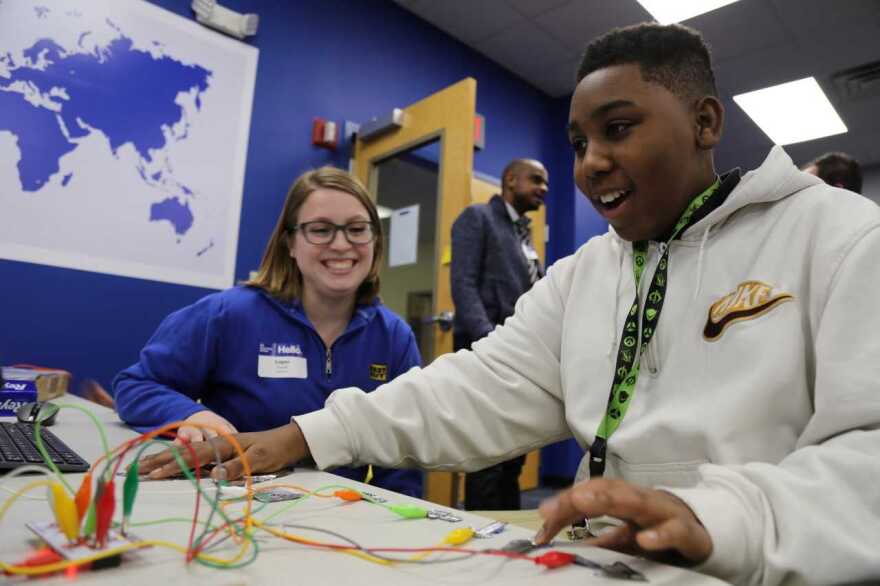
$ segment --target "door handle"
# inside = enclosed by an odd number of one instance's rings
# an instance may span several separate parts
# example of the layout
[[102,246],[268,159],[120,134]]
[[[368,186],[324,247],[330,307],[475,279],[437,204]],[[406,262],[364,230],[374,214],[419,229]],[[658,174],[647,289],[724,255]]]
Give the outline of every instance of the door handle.
[[444,311],[436,315],[424,318],[422,323],[429,324],[437,324],[442,331],[448,331],[452,329],[453,325],[454,313],[451,311]]

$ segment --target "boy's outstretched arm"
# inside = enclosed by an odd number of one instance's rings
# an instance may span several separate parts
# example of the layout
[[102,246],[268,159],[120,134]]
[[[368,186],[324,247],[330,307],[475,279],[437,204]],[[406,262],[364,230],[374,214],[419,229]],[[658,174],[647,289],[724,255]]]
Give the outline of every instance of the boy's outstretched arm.
[[[283,426],[266,431],[237,434],[233,436],[246,456],[252,473],[263,472],[273,472],[295,463],[309,456],[309,448],[299,427],[294,421]],[[239,478],[244,474],[244,468],[241,458],[229,440],[218,436],[207,441],[191,444],[199,462],[213,462],[219,454],[222,461],[226,479],[231,480]],[[140,463],[140,471],[153,479],[159,479],[177,475],[180,470],[171,450],[166,451],[143,458]],[[180,450],[180,455],[187,464],[192,465],[193,455],[189,450]],[[221,466],[216,466],[212,474],[216,479],[221,473]]]

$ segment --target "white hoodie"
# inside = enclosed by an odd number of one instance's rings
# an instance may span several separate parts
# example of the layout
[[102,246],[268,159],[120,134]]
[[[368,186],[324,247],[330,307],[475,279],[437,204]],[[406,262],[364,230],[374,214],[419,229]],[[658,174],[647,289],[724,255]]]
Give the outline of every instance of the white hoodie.
[[[834,583],[880,578],[880,317],[880,209],[873,202],[798,171],[781,148],[774,148],[760,169],[746,174],[724,202],[671,244],[666,297],[657,330],[642,363],[635,393],[624,421],[609,440],[607,475],[669,490],[689,504],[713,539],[713,554],[698,570],[739,583]],[[583,448],[590,445],[605,410],[624,318],[635,295],[630,244],[609,231],[559,262],[518,302],[515,315],[470,351],[443,356],[426,369],[415,369],[367,395],[353,388],[334,392],[323,411],[296,417],[319,467],[355,463],[474,470],[573,435]],[[652,276],[659,254],[652,244],[646,274]]]

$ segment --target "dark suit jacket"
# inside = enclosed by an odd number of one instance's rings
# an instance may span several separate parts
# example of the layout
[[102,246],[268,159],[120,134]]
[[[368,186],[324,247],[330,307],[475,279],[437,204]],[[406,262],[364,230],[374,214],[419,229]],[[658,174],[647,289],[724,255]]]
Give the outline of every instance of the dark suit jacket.
[[[513,313],[516,300],[530,288],[527,261],[504,201],[499,195],[494,195],[487,204],[475,204],[466,208],[452,225],[451,289],[455,309],[454,330],[457,336],[465,335],[472,341],[482,338]],[[539,276],[544,276],[543,268],[539,266]]]

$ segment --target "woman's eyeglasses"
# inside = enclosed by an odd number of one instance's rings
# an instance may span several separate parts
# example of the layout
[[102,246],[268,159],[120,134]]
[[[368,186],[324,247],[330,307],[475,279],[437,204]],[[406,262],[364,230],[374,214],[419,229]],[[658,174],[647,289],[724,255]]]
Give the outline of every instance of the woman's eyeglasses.
[[332,243],[338,231],[342,231],[347,241],[353,245],[370,243],[375,239],[376,233],[372,223],[368,221],[357,221],[342,225],[339,225],[324,221],[313,221],[301,223],[293,227],[293,231],[300,231],[308,243],[316,245],[326,245]]

